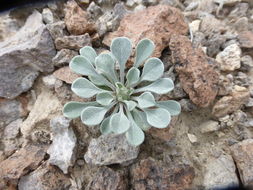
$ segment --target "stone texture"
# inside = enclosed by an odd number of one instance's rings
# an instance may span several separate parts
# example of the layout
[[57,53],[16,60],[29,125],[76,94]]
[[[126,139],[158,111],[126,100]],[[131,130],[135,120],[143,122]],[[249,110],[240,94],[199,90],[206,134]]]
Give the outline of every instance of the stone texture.
[[227,46],[223,51],[217,54],[216,59],[216,60],[219,64],[222,71],[234,71],[235,69],[239,69],[241,65],[240,59],[241,55],[241,51],[240,47],[236,44],[232,44],[232,45]]
[[45,153],[44,148],[31,145],[30,145],[23,148],[16,152],[7,159],[5,160],[0,163],[0,181],[2,181],[3,180],[6,184],[11,185],[11,184],[16,185],[18,179],[27,173],[31,170],[35,170],[42,161],[44,159]]
[[103,135],[96,139],[92,139],[89,145],[88,150],[85,155],[84,157],[86,162],[90,164],[101,165],[122,164],[126,165],[127,164],[131,161],[137,158],[139,152],[139,148],[138,147],[134,147],[128,144],[126,139],[124,135]]
[[29,16],[25,24],[15,35],[1,43],[0,44],[0,82],[0,97],[10,98],[14,98],[20,94],[30,89],[34,81],[40,72],[49,72],[53,70],[53,65],[51,64],[51,60],[54,56],[56,52],[54,46],[53,42],[48,31],[45,26],[42,22],[42,17],[40,13],[35,10],[32,15]]
[[59,37],[62,37],[66,35],[66,33],[64,29],[66,28],[66,26],[64,22],[65,21],[60,21],[50,24],[48,24],[46,25],[48,30],[49,31],[51,36],[54,40]]
[[21,127],[21,131],[24,136],[34,138],[33,140],[39,140],[40,142],[44,138],[40,136],[42,132],[43,133],[47,136],[49,135],[49,139],[47,140],[50,140],[50,135],[49,122],[52,118],[60,113],[62,113],[62,107],[61,103],[55,95],[51,91],[47,89],[43,89],[41,93],[39,94],[33,107],[28,116],[24,121]]
[[148,189],[157,190],[167,190],[171,189],[176,190],[183,190],[190,189],[192,183],[195,176],[194,170],[191,166],[187,165],[179,165],[177,164],[165,165],[151,158],[148,158],[143,160],[132,166],[130,170],[130,174],[131,184],[134,190],[150,190]]
[[87,34],[76,36],[70,36],[58,37],[55,41],[55,45],[57,50],[66,49],[77,50],[77,51],[81,48],[85,46],[90,46],[91,44],[91,39],[88,33],[85,33]]
[[52,74],[50,75],[44,76],[42,79],[42,80],[45,85],[46,86],[50,89],[54,89],[56,81],[57,81],[56,77]]
[[253,139],[248,139],[234,145],[231,147],[232,155],[234,159],[236,164],[239,171],[240,177],[242,181],[242,183],[246,186],[253,186]]
[[235,87],[232,91],[231,95],[225,96],[218,100],[213,107],[212,112],[213,115],[217,117],[222,117],[228,114],[232,113],[237,110],[241,108],[244,104],[246,104],[250,96],[250,94],[247,88],[239,86],[235,86]]
[[58,67],[69,64],[71,60],[74,56],[78,55],[79,54],[75,51],[67,49],[61,49],[61,50],[57,52],[56,56],[52,59],[53,64]]
[[88,16],[86,12],[80,7],[79,8],[78,4],[73,0],[66,2],[65,11],[65,23],[68,31],[73,35],[79,35],[87,33],[89,33],[91,34],[95,32],[95,28],[94,24],[89,21],[88,20]]
[[21,177],[19,182],[18,185],[18,189],[21,190],[65,190],[70,189],[71,183],[68,177],[61,173],[59,170],[52,166],[46,166],[46,164],[43,164],[38,168],[34,171],[25,176]]
[[65,82],[69,84],[73,84],[71,83],[76,79],[80,77],[81,76],[77,74],[72,71],[69,67],[70,66],[65,66],[67,67],[63,67],[55,71],[53,74],[56,78]]
[[188,31],[188,27],[184,20],[183,16],[178,9],[169,6],[163,5],[158,5],[156,6],[152,6],[142,11],[139,11],[135,13],[127,15],[121,20],[120,25],[117,31],[108,34],[104,39],[103,43],[110,46],[111,40],[116,37],[121,36],[125,36],[131,39],[132,43],[134,48],[140,39],[147,38],[152,40],[155,44],[156,48],[153,54],[154,57],[159,57],[163,49],[169,45],[170,38],[171,34],[186,35]]
[[13,139],[17,137],[19,133],[20,127],[22,123],[22,119],[18,119],[12,122],[8,125],[5,127],[4,132],[4,138],[9,139]]
[[199,129],[200,127],[201,133],[207,133],[216,131],[220,129],[219,123],[217,121],[211,120],[207,120],[209,121],[206,121],[200,124]]
[[104,167],[100,168],[92,179],[89,183],[85,189],[86,190],[128,190],[127,172],[125,171],[119,170],[121,171],[114,171],[114,170],[107,167]]
[[54,22],[54,17],[52,11],[48,8],[44,8],[42,12],[42,16],[43,20],[46,24],[50,24]]
[[75,160],[74,153],[74,149],[76,145],[76,137],[73,131],[70,127],[70,120],[62,116],[61,116],[53,118],[50,122],[50,126],[52,129],[53,137],[53,141],[47,152],[50,156],[49,163],[58,166],[66,175],[68,172],[68,168],[73,165]]
[[238,36],[239,44],[240,42],[240,47],[245,48],[253,48],[253,32],[249,31],[242,31],[244,32],[240,32]]
[[170,49],[172,52],[172,60],[174,64],[177,64],[175,68],[179,76],[181,86],[184,90],[189,96],[192,102],[198,106],[202,107],[206,107],[211,104],[214,100],[217,94],[218,90],[217,86],[219,77],[218,73],[216,72],[211,64],[209,64],[207,59],[205,55],[201,49],[197,48],[192,48],[192,45],[188,37],[184,36],[172,35],[170,43]]
[[5,126],[9,124],[11,122],[17,119],[22,116],[21,113],[22,107],[20,102],[16,100],[11,100],[1,99],[0,97],[0,119],[1,117],[0,125],[0,129]]
[[223,154],[217,158],[210,158],[207,160],[207,164],[205,166],[205,172],[203,182],[205,189],[212,189],[239,185],[239,181],[236,174],[236,168],[233,160],[231,156],[229,155]]

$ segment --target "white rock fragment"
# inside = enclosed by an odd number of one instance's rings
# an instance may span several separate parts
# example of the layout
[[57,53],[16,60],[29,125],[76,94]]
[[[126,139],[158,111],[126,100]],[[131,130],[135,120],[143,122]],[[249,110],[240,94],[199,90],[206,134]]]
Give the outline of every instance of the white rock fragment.
[[239,69],[241,65],[240,59],[241,55],[241,51],[240,47],[236,44],[232,44],[232,45],[227,46],[222,52],[218,53],[216,57],[216,61],[220,64],[220,69],[223,71],[234,71],[235,69]]
[[12,122],[8,125],[5,127],[4,132],[4,138],[7,139],[13,139],[17,137],[19,132],[20,127],[22,123],[22,119],[18,119]]
[[144,5],[140,4],[138,5],[134,8],[134,12],[140,11],[145,9],[146,7]]
[[190,27],[191,32],[195,33],[195,32],[199,31],[201,20],[196,20],[192,21],[189,25],[189,29]]
[[219,130],[219,123],[216,121],[210,120],[208,121],[207,121],[201,124],[199,127],[201,131],[201,133],[206,133],[213,132]]
[[46,24],[52,24],[54,21],[54,17],[52,11],[48,8],[44,8],[42,12],[42,16],[43,20]]
[[198,141],[196,136],[193,134],[188,133],[187,135],[191,143],[197,143],[197,141]]
[[42,78],[42,80],[45,85],[46,86],[50,89],[54,89],[55,84],[57,79],[56,78],[55,76],[51,74],[52,75],[48,75]]
[[53,142],[49,148],[47,152],[50,156],[49,163],[58,166],[66,175],[68,171],[69,166],[73,166],[75,157],[74,154],[74,150],[76,143],[76,139],[75,135],[73,131],[69,126],[70,124],[70,120],[62,116],[58,117],[56,117],[50,121],[50,126],[52,130],[53,136]]
[[233,160],[231,156],[229,155],[223,154],[217,158],[210,158],[207,162],[206,166],[205,167],[206,169],[203,182],[205,189],[212,189],[230,186],[234,186],[239,184],[239,182],[236,173],[236,168]]

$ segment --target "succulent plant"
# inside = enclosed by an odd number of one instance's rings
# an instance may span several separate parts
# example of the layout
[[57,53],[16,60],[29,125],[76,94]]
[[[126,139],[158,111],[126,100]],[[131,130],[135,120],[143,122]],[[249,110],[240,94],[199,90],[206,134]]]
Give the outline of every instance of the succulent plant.
[[[140,145],[144,140],[145,136],[143,131],[147,130],[152,126],[156,128],[165,128],[170,124],[171,116],[180,114],[181,109],[180,104],[173,100],[162,101],[156,102],[155,98],[152,93],[159,94],[165,94],[173,90],[174,86],[173,81],[169,78],[162,78],[164,70],[164,65],[160,59],[153,57],[149,58],[153,53],[155,46],[151,40],[147,39],[143,39],[137,44],[134,63],[125,76],[126,64],[132,52],[132,45],[130,40],[125,37],[118,37],[113,40],[111,44],[109,53],[101,53],[99,56],[92,47],[86,46],[80,49],[80,55],[74,57],[70,63],[70,68],[76,73],[86,76],[87,78],[82,77],[75,80],[72,84],[71,89],[77,95],[83,98],[91,98],[95,96],[95,101],[87,102],[70,102],[65,105],[63,111],[65,117],[72,118],[76,118],[80,116],[82,121],[85,125],[92,126],[100,125],[100,130],[102,134],[107,134],[112,133],[121,134],[125,133],[126,138],[129,143],[134,146]],[[119,66],[119,72],[115,69]],[[142,66],[143,64],[143,68],[138,68]]]

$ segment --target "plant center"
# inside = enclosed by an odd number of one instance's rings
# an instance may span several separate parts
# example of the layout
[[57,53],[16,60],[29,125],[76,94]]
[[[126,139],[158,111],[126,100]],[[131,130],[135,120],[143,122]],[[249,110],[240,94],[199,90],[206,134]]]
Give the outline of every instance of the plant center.
[[116,86],[116,94],[117,100],[121,102],[125,100],[130,100],[130,97],[132,93],[132,89],[126,87],[121,83],[117,83]]

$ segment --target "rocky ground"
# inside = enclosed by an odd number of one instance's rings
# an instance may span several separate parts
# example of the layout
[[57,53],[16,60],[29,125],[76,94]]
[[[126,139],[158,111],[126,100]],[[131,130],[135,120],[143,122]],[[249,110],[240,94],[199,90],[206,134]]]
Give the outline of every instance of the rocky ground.
[[[219,186],[238,185],[253,186],[253,59],[253,4],[251,0],[130,0],[123,1],[111,0],[71,0],[24,6],[1,14],[0,19],[0,152],[0,190],[7,190],[131,190],[166,190],[211,189]],[[163,60],[166,70],[165,75],[171,77],[175,83],[175,88],[172,93],[157,97],[157,99],[174,99],[179,101],[183,110],[179,117],[174,117],[169,127],[165,129],[152,129],[147,132],[145,142],[139,147],[131,147],[122,136],[109,135],[101,137],[98,128],[84,126],[79,119],[70,120],[62,117],[62,106],[70,100],[81,100],[69,90],[71,84],[78,76],[70,71],[68,64],[72,57],[78,54],[78,50],[85,45],[91,45],[99,52],[106,51],[112,39],[119,36],[128,36],[135,46],[138,41],[144,37],[152,39],[157,44],[153,56],[159,57]]]

